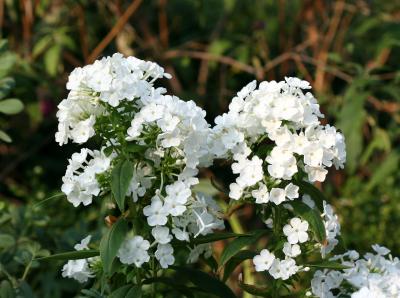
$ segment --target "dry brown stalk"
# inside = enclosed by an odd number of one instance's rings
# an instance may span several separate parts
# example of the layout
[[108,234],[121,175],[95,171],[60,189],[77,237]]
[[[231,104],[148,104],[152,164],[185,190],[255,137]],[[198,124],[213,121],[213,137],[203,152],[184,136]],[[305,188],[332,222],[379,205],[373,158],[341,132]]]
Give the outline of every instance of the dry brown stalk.
[[87,60],[89,64],[95,61],[96,59],[103,51],[116,36],[123,28],[126,23],[127,23],[129,19],[135,12],[138,8],[142,2],[142,0],[136,0],[131,3],[123,14],[114,26],[110,31],[104,38],[96,47],[89,56]]
[[334,14],[331,20],[329,25],[328,30],[323,41],[322,46],[318,54],[317,59],[321,63],[318,63],[315,75],[315,80],[314,87],[316,91],[322,91],[325,86],[324,82],[325,76],[325,71],[328,57],[329,49],[336,34],[345,6],[345,0],[340,0],[335,3],[334,10]]
[[240,70],[251,74],[255,74],[255,68],[249,65],[245,64],[230,57],[226,56],[212,54],[212,53],[196,51],[180,50],[170,50],[165,53],[163,57],[165,59],[170,59],[182,57],[186,57],[204,60],[216,61],[220,63],[229,65]]

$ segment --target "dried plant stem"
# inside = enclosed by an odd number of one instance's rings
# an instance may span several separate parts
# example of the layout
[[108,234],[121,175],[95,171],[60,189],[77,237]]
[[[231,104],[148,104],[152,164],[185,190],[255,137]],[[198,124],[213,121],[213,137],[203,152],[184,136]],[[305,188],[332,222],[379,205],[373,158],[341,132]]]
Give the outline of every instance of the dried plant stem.
[[118,21],[111,30],[104,38],[96,47],[89,56],[87,60],[88,60],[88,63],[93,63],[96,59],[103,51],[116,36],[123,28],[129,19],[135,12],[138,8],[142,2],[142,0],[136,0],[131,3],[127,9],[123,14]]

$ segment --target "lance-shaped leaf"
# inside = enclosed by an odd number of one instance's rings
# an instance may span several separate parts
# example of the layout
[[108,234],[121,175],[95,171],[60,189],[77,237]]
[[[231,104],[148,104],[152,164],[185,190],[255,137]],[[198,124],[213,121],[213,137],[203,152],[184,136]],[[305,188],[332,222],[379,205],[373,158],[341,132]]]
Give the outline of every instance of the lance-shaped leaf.
[[263,287],[252,285],[247,284],[240,282],[239,283],[239,287],[246,292],[251,294],[255,296],[264,297],[270,297],[270,294],[267,287]]
[[100,255],[103,265],[105,272],[109,273],[111,270],[113,261],[127,233],[128,229],[128,225],[126,221],[121,217],[116,223],[114,223],[110,229],[103,237],[100,243]]
[[1,140],[5,142],[10,143],[12,140],[10,136],[4,132],[5,131],[0,130],[0,140]]
[[177,280],[176,279],[171,277],[160,276],[158,277],[150,278],[143,281],[143,284],[146,284],[161,283],[170,288],[181,293],[186,297],[188,298],[192,298],[196,297],[195,294],[197,292],[202,293],[206,293],[208,292],[204,289],[197,287],[190,286],[177,282]]
[[224,266],[227,262],[243,248],[256,242],[260,237],[266,233],[265,229],[260,231],[257,231],[247,236],[242,236],[235,239],[226,246],[221,256],[220,262],[220,266]]
[[142,291],[140,286],[125,285],[125,286],[119,288],[111,293],[108,297],[111,298],[138,298],[142,297]]
[[234,298],[236,297],[230,288],[221,281],[204,272],[192,268],[173,266],[169,268],[176,270],[177,273],[188,279],[196,286],[218,297],[225,298]]
[[301,180],[299,180],[294,183],[298,186],[299,186],[300,192],[304,194],[307,194],[312,198],[319,210],[323,210],[323,201],[327,201],[327,199],[323,193],[316,187],[312,184],[308,182]]
[[322,262],[306,264],[305,263],[304,267],[311,267],[325,269],[326,269],[340,270],[347,269],[351,268],[340,263],[332,261],[320,261]]
[[125,200],[126,194],[130,183],[133,176],[133,167],[132,163],[128,160],[123,160],[117,164],[112,171],[111,187],[112,193],[121,212],[124,212]]
[[142,290],[140,286],[133,286],[127,293],[125,297],[126,298],[141,298],[142,296]]
[[252,235],[250,234],[244,234],[232,233],[228,232],[224,233],[223,232],[221,233],[214,233],[203,236],[200,236],[194,239],[193,240],[192,242],[197,245],[197,244],[201,244],[213,242],[221,240],[223,240],[236,237],[242,237]]
[[226,263],[224,270],[223,281],[226,282],[231,275],[235,268],[244,261],[248,259],[252,259],[256,254],[255,252],[248,250],[241,250],[228,261]]
[[95,250],[82,250],[78,251],[74,251],[61,253],[48,256],[39,258],[37,260],[41,261],[41,260],[45,261],[50,260],[71,260],[84,259],[94,257],[99,255],[99,251]]
[[148,148],[147,146],[141,145],[134,143],[128,143],[126,147],[126,149],[128,152],[137,153],[144,153]]

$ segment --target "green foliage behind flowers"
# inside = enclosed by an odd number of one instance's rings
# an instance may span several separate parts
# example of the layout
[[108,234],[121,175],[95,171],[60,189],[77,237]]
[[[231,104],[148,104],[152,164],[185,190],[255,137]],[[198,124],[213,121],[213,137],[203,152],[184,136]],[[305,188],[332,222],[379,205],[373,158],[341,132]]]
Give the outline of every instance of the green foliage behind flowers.
[[[15,80],[11,77],[8,76],[15,63],[15,55],[11,52],[7,50],[7,40],[0,40],[0,66],[1,64],[0,73],[0,113],[7,115],[13,115],[19,113],[23,108],[23,104],[19,99],[7,97],[11,91],[15,86]],[[0,130],[0,140],[4,142],[11,142],[12,140],[8,134],[2,130]]]
[[[60,202],[61,197],[59,193],[52,199],[42,204],[34,203],[26,206],[16,203],[8,205],[1,201],[0,234],[0,277],[3,282],[0,293],[4,294],[4,290],[8,284],[15,289],[14,295],[4,297],[18,297],[16,295],[23,297],[33,297],[34,293],[43,297],[62,297],[62,293],[76,293],[75,284],[63,279],[59,276],[59,262],[42,263],[39,259],[50,255],[50,250],[68,250],[81,236],[77,230],[86,230],[90,220],[89,214],[80,214],[87,218],[84,220],[71,216],[61,219],[56,209],[49,212],[49,206],[57,201],[60,208],[67,211],[69,206]],[[62,234],[63,238],[53,236]]]

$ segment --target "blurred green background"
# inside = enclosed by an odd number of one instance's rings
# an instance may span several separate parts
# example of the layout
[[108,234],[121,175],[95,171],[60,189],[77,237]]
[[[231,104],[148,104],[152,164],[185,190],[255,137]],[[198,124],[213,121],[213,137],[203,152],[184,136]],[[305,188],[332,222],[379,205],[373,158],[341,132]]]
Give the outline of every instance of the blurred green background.
[[[5,280],[18,284],[25,297],[35,294],[39,297],[69,297],[80,289],[78,283],[60,278],[60,264],[38,264],[33,257],[71,249],[74,243],[104,223],[96,208],[75,208],[58,194],[68,157],[77,149],[77,145],[58,146],[54,140],[57,124],[55,115],[57,104],[66,96],[65,83],[72,69],[92,62],[97,58],[117,52],[159,62],[174,76],[172,80],[163,82],[168,91],[186,99],[193,99],[207,111],[207,119],[211,124],[215,116],[226,111],[230,100],[239,89],[252,80],[281,80],[286,76],[297,76],[310,81],[315,95],[320,101],[327,122],[340,128],[346,136],[348,161],[344,170],[331,172],[326,182],[321,187],[339,214],[346,245],[362,252],[368,250],[371,244],[380,243],[390,248],[396,256],[400,254],[400,70],[400,1],[342,1],[302,0],[252,1],[216,0],[202,1],[186,0],[134,1],[78,0],[0,0],[0,99],[17,98],[23,102],[25,108],[17,115],[0,114],[0,128],[14,140],[10,143],[0,141],[0,281]],[[245,208],[238,215],[246,227],[252,219],[253,213]]]

